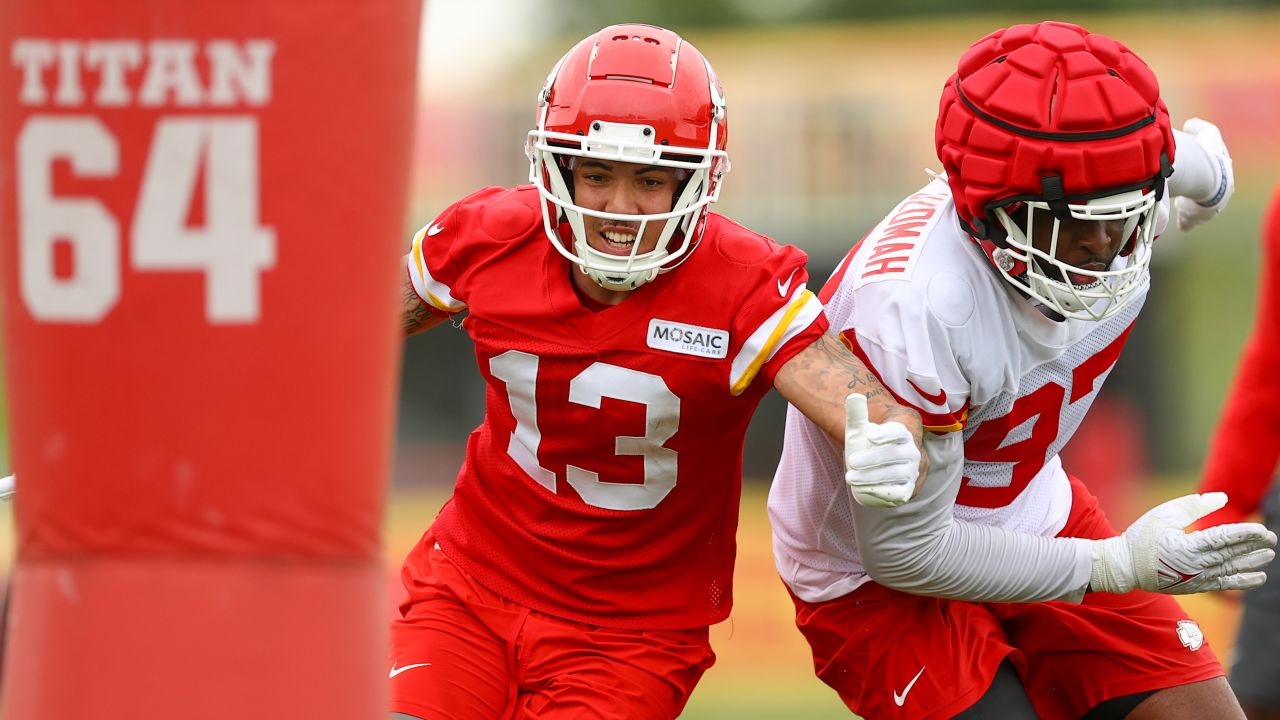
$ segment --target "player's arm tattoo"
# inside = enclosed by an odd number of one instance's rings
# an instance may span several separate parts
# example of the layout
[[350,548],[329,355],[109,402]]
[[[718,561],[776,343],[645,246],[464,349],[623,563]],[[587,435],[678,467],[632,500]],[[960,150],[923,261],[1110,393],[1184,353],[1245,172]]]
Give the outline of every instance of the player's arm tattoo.
[[870,420],[880,423],[898,421],[910,430],[918,443],[922,442],[923,428],[920,416],[914,409],[901,405],[857,356],[834,335],[825,334],[784,364],[775,377],[775,386],[784,397],[838,442],[843,442],[845,422],[844,400],[847,395],[856,392],[866,395]]
[[435,326],[443,322],[443,318],[431,313],[426,304],[420,299],[406,275],[401,294],[401,323],[402,333],[406,337]]

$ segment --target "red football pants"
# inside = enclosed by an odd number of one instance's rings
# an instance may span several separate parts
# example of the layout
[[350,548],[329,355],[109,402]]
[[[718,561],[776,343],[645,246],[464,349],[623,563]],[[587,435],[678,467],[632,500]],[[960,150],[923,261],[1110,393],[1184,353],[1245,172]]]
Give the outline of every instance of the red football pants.
[[[948,718],[973,705],[990,685],[997,667],[1006,656],[1014,664],[1041,718],[1078,718],[1106,699],[1214,678],[1225,673],[1195,626],[1171,596],[1142,592],[1122,594],[1088,593],[1080,604],[1059,601],[1038,603],[975,603],[905,594],[871,582],[840,598],[814,605],[795,598],[798,626],[812,647],[817,675],[838,692],[847,706],[867,718]],[[1116,535],[1091,494],[1073,477],[1073,508],[1060,537],[1104,538]]]
[[391,710],[433,720],[567,720],[571,719],[666,720],[678,716],[699,679],[714,662],[707,629],[645,631],[604,628],[554,617],[509,601],[477,583],[448,558],[428,531],[406,562],[402,577],[408,595],[391,627],[390,677]]

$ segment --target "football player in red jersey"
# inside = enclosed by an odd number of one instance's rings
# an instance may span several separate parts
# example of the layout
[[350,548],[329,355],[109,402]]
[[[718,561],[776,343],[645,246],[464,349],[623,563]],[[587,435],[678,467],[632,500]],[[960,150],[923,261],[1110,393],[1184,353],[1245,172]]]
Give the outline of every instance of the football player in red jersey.
[[1184,230],[1218,213],[1233,192],[1231,159],[1215,125],[1193,118],[1174,131],[1152,70],[1123,44],[1070,23],[1044,22],[997,30],[969,47],[943,88],[934,140],[945,172],[905,199],[853,249],[820,294],[831,324],[897,397],[922,411],[930,468],[919,494],[893,508],[855,486],[851,505],[838,447],[802,415],[789,412],[783,454],[768,502],[778,569],[795,599],[798,627],[811,645],[817,675],[865,718],[1136,719],[1240,718],[1240,709],[1203,634],[1170,594],[1258,587],[1274,554],[1275,534],[1255,522],[1223,525],[1188,533],[1182,529],[1223,504],[1223,493],[1185,496],[1157,506],[1121,533],[1110,525],[1093,496],[1058,458],[1118,357],[1149,290],[1151,253],[1172,211]]
[[[1262,270],[1254,329],[1246,345],[1222,417],[1211,442],[1200,492],[1226,491],[1231,501],[1205,521],[1239,522],[1259,513],[1271,529],[1280,528],[1280,483],[1275,480],[1280,453],[1280,424],[1275,421],[1280,412],[1280,361],[1280,185],[1275,190],[1263,222]],[[1280,720],[1280,582],[1273,575],[1265,586],[1244,596],[1244,607],[1230,669],[1230,683],[1250,720]]]
[[806,286],[805,255],[709,211],[728,170],[726,104],[712,67],[696,49],[669,30],[640,24],[607,27],[573,47],[553,69],[538,99],[536,127],[529,135],[530,186],[483,189],[449,207],[416,235],[406,261],[405,330],[414,333],[462,312],[488,389],[485,420],[471,436],[453,495],[405,561],[402,577],[407,594],[391,633],[390,671],[392,711],[401,718],[672,718],[679,714],[698,679],[714,660],[707,629],[730,613],[744,433],[758,401],[773,386],[834,438],[844,437],[846,396],[865,393],[882,441],[857,454],[867,467],[852,474],[866,482],[916,478],[921,470],[919,415],[898,405],[838,339],[827,335],[820,304]]

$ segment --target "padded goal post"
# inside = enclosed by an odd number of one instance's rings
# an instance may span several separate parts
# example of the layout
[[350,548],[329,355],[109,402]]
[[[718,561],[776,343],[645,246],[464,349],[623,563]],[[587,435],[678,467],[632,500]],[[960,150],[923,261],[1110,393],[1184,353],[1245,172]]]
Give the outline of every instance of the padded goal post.
[[397,320],[421,0],[9,0],[0,4],[0,275],[13,470],[21,481],[15,501],[17,549],[0,714],[8,720],[83,718],[349,718],[385,716],[387,608],[380,544],[400,347]]

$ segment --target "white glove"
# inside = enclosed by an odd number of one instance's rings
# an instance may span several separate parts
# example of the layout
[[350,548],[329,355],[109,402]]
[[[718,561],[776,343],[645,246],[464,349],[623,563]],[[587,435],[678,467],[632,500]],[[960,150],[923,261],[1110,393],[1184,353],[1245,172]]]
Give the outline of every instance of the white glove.
[[1206,152],[1215,171],[1217,180],[1216,189],[1211,197],[1201,202],[1182,196],[1175,198],[1175,204],[1179,230],[1186,231],[1214,217],[1226,207],[1234,191],[1235,184],[1232,161],[1219,129],[1215,124],[1198,118],[1190,118],[1184,124],[1183,131],[1193,136]]
[[846,397],[845,460],[845,479],[855,500],[862,505],[869,507],[893,507],[903,504],[912,497],[918,475],[921,455],[910,432],[902,423],[894,421],[881,424],[869,422],[866,395],[854,393]]
[[1266,573],[1261,571],[1275,556],[1276,535],[1259,523],[1226,524],[1188,533],[1182,528],[1227,504],[1227,494],[1219,492],[1179,497],[1157,506],[1140,517],[1121,536],[1093,541],[1093,561],[1090,586],[1094,592],[1124,593],[1136,589],[1172,594],[1187,594],[1215,590],[1256,588],[1266,582]]
[[15,475],[11,475],[1,478],[0,479],[0,500],[8,500],[14,495],[15,489]]

